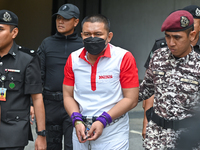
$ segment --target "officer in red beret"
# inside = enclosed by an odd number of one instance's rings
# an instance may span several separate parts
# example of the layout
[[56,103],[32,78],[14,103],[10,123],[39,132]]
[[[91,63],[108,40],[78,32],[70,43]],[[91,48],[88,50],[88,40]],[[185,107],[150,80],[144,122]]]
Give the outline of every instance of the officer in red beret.
[[191,121],[193,117],[192,111],[194,110],[196,105],[200,103],[198,98],[199,94],[200,72],[200,55],[194,51],[194,49],[191,43],[195,38],[196,33],[194,30],[194,23],[193,16],[187,11],[183,10],[179,10],[170,14],[163,23],[161,29],[162,32],[165,32],[165,37],[167,46],[159,49],[155,51],[145,75],[144,79],[140,85],[139,102],[147,99],[154,95],[154,102],[153,107],[146,111],[148,122],[146,129],[146,137],[143,146],[147,149],[166,149],[175,148],[176,141],[180,133],[187,128],[186,123]]
[[[196,34],[195,39],[190,43],[193,45],[194,49],[194,51],[200,54],[200,39],[199,35],[200,29],[200,7],[196,5],[190,5],[185,7],[181,10],[185,10],[191,13],[194,19],[194,29],[196,32]],[[160,48],[166,47],[167,45],[165,38],[166,37],[163,37],[156,40],[146,61],[144,66],[147,70],[149,65],[150,60],[152,57],[155,51]],[[144,101],[143,100],[144,117],[143,122],[143,126],[142,135],[144,139],[146,136],[146,126],[148,122],[146,116],[146,110],[147,110],[153,106],[154,95],[148,99]]]

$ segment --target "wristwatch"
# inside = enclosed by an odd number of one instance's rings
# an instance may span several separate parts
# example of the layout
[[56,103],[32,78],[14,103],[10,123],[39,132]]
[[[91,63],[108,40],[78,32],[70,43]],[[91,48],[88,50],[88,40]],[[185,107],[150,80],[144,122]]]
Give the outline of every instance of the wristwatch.
[[46,130],[41,130],[43,131],[37,131],[37,134],[42,136],[46,136],[47,133]]

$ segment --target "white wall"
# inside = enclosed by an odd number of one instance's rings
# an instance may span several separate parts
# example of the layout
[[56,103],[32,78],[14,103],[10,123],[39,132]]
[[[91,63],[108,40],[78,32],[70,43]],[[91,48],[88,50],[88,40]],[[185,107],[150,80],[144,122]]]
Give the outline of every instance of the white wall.
[[111,31],[115,34],[111,42],[115,45],[122,47],[132,52],[136,60],[139,73],[139,78],[141,81],[144,77],[145,71],[144,65],[150,51],[154,43],[155,39],[157,39],[164,36],[164,33],[161,32],[161,26],[164,20],[165,20],[169,13],[176,9],[182,8],[188,5],[194,4],[200,6],[200,0],[142,0],[102,0],[102,13],[110,19],[111,23]]

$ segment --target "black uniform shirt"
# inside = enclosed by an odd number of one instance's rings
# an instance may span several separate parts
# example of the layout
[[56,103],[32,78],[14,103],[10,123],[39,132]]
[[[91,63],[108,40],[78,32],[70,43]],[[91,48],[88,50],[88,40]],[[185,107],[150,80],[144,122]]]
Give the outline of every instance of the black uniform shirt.
[[44,83],[43,82],[44,90],[45,90],[53,92],[62,92],[62,87],[64,76],[64,67],[66,63],[66,61],[68,57],[71,53],[72,52],[79,49],[83,47],[83,43],[81,38],[78,36],[76,32],[68,36],[65,36],[58,33],[43,40],[42,44],[39,46],[38,51],[39,54],[41,59],[42,79]]
[[1,102],[1,113],[0,136],[0,147],[6,147],[25,146],[28,142],[30,130],[30,118],[29,120],[30,112],[30,94],[36,94],[42,92],[42,83],[41,79],[40,66],[39,57],[35,54],[33,50],[29,51],[31,50],[24,49],[14,43],[8,54],[0,58],[0,77],[5,76],[5,80],[0,82],[0,87],[7,88],[6,101]]

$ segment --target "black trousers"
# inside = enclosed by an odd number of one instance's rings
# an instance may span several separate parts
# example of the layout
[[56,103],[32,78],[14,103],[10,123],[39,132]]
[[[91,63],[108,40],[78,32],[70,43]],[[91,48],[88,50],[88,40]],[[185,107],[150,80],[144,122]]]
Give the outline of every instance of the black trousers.
[[15,147],[13,148],[0,148],[0,150],[24,150],[24,147]]
[[47,139],[47,150],[62,150],[62,140],[64,135],[64,150],[73,150],[72,139],[72,134],[73,128],[72,124],[71,119],[67,113],[65,109],[63,104],[63,100],[61,101],[57,101],[44,99],[45,110],[46,120]]

